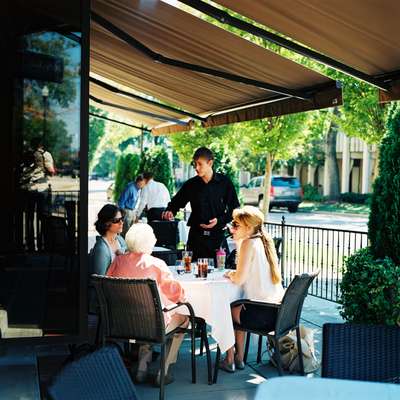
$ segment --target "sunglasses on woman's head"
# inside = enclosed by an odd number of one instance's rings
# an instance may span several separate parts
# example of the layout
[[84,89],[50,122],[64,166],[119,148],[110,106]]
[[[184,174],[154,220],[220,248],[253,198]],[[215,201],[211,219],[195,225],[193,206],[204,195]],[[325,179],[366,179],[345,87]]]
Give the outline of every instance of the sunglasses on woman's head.
[[111,221],[112,224],[116,224],[124,221],[122,220],[125,218],[121,217],[118,217],[120,218],[113,218]]

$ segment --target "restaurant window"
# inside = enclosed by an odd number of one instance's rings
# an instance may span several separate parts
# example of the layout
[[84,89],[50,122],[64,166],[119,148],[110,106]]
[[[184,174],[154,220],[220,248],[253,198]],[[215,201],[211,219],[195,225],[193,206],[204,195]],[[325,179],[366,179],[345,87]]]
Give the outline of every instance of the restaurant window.
[[[7,164],[3,160],[2,200],[4,216],[0,253],[0,313],[2,338],[21,337],[49,337],[80,334],[80,309],[82,305],[80,280],[82,275],[80,257],[81,228],[81,190],[82,166],[86,158],[81,156],[82,125],[81,121],[82,69],[81,32],[78,27],[63,22],[62,6],[57,10],[46,10],[46,14],[41,14],[31,3],[13,11],[14,26],[2,27],[2,38],[10,38],[2,50],[9,54],[7,76],[2,78],[6,91],[2,100],[8,102],[2,113],[3,120],[7,119],[1,141],[3,157],[7,154]],[[69,7],[80,14],[80,2],[71,1]],[[31,13],[30,19],[24,16]]]

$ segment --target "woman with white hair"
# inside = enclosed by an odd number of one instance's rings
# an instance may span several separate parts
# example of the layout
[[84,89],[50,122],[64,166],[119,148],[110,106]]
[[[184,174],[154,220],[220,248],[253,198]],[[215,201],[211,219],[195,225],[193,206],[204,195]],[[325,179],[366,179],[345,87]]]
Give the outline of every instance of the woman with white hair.
[[[131,226],[125,237],[128,252],[115,258],[107,272],[107,276],[143,279],[146,278],[154,279],[157,283],[162,304],[165,307],[175,303],[185,301],[185,294],[183,289],[179,282],[175,280],[170,270],[164,261],[158,258],[151,256],[156,240],[153,230],[150,225],[139,223]],[[176,334],[173,339],[167,351],[165,367],[165,384],[172,382],[173,378],[169,371],[169,366],[176,362],[178,351],[183,339],[184,334]],[[149,345],[144,345],[140,347],[139,356],[139,363],[136,375],[136,381],[139,383],[146,381],[148,365],[151,359],[151,349]],[[188,317],[175,313],[171,315],[170,313],[165,313],[166,333],[170,332],[179,326],[186,327],[188,324]],[[159,373],[155,383],[159,385],[160,375]]]

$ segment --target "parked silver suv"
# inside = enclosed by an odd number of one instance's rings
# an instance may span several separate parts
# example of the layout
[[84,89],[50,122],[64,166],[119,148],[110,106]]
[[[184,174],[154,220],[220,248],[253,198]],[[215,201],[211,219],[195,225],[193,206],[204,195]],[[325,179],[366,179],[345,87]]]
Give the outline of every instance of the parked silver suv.
[[[269,208],[270,210],[274,207],[287,207],[290,212],[296,212],[298,209],[298,205],[302,202],[303,194],[299,179],[295,177],[285,176],[273,176],[271,181],[270,198],[270,204]],[[241,188],[241,193],[245,204],[257,205],[262,209],[263,199],[263,194],[264,176],[259,176],[251,179],[249,183]]]

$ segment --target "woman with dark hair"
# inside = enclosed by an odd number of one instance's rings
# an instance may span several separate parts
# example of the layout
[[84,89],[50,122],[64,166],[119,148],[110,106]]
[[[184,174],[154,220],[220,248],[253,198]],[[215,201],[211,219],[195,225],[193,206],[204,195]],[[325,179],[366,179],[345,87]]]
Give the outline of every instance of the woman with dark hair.
[[127,247],[125,241],[120,235],[122,231],[124,218],[123,215],[123,211],[118,207],[112,204],[107,204],[99,211],[97,220],[95,223],[96,230],[101,235],[96,237],[96,242],[90,253],[91,273],[101,275],[105,275],[109,267],[116,255],[125,253]]

